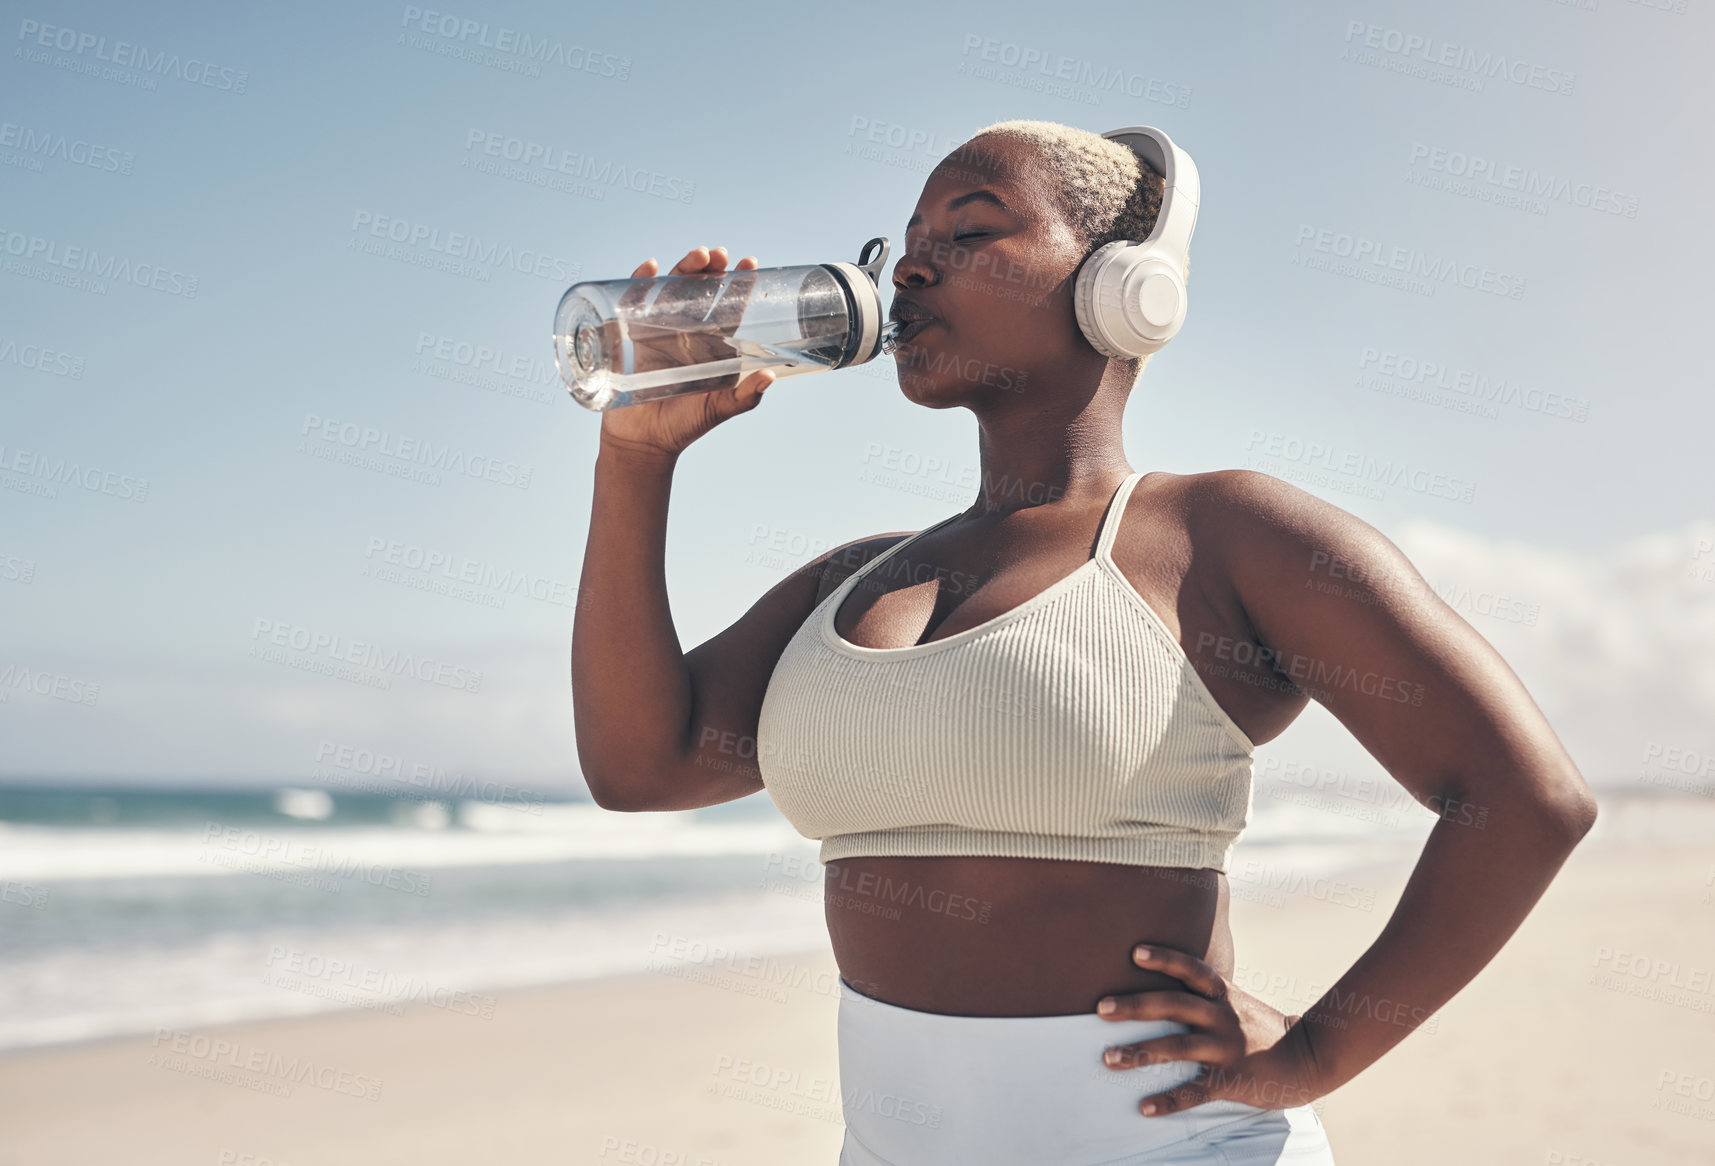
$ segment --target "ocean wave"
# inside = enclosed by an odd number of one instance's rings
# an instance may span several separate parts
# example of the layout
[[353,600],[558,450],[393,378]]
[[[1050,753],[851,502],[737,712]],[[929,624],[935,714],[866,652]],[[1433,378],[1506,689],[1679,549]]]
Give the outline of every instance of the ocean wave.
[[813,847],[783,820],[708,822],[681,814],[616,814],[589,805],[548,805],[537,815],[479,802],[458,806],[459,829],[412,826],[336,827],[209,821],[200,826],[168,828],[76,827],[0,823],[0,880],[27,883],[156,876],[230,876],[244,871],[292,869],[303,864],[297,856],[313,852],[334,868],[392,868],[411,869],[549,863],[570,861],[765,854]]

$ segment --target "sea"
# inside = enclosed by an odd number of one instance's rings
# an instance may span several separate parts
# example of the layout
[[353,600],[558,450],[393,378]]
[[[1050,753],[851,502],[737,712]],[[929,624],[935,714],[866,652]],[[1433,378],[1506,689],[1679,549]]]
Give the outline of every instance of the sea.
[[[530,796],[506,787],[456,797],[299,786],[214,788],[19,782],[0,786],[0,1051],[339,1009],[397,1012],[420,1005],[491,1016],[496,993],[513,988],[646,973],[688,974],[773,956],[828,952],[816,843],[797,834],[763,794],[704,809],[666,813],[610,813],[581,796]],[[1412,861],[1437,817],[1389,783],[1337,789],[1289,780],[1257,782],[1247,828],[1228,868],[1232,896],[1271,908],[1314,899],[1384,914],[1364,873]],[[1671,808],[1633,818],[1674,822],[1710,838],[1708,813],[1693,822]],[[1693,797],[1695,810],[1715,810],[1715,797]]]

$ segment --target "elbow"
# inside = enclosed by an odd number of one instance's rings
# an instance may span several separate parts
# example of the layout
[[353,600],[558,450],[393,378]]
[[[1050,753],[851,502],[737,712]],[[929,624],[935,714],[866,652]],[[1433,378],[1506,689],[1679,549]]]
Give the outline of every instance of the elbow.
[[1568,822],[1575,840],[1580,840],[1591,831],[1598,817],[1598,804],[1592,792],[1585,788],[1568,814]]
[[630,813],[647,811],[662,808],[657,792],[636,781],[614,781],[585,774],[585,780],[593,801],[598,807],[609,811]]
[[599,748],[589,744],[580,736],[578,740],[578,758],[579,768],[592,800],[601,809],[618,812],[638,812],[660,808],[663,767],[640,762],[635,750],[628,751]]
[[1600,813],[1596,797],[1581,777],[1575,774],[1562,784],[1555,798],[1545,806],[1545,810],[1563,829],[1571,845],[1575,845],[1591,831]]

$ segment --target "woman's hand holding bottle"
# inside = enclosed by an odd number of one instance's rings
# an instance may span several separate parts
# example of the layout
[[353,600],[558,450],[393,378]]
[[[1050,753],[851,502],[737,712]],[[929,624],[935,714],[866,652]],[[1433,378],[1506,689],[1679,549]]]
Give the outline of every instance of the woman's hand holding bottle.
[[[600,441],[603,449],[631,456],[672,461],[692,442],[723,421],[755,407],[776,375],[766,368],[752,373],[730,385],[710,391],[678,395],[602,412]],[[682,350],[688,339],[678,332],[669,338],[633,337],[639,369],[700,362],[711,358],[711,354]],[[727,271],[728,256],[725,247],[693,248],[668,274],[677,275],[704,273],[716,275]],[[746,289],[735,279],[711,305],[716,321],[728,316],[735,329],[746,302]],[[659,267],[653,257],[637,267],[631,278],[638,279],[656,276]],[[733,272],[754,270],[758,264],[752,255],[736,263]],[[708,280],[711,301],[719,289],[719,280]]]

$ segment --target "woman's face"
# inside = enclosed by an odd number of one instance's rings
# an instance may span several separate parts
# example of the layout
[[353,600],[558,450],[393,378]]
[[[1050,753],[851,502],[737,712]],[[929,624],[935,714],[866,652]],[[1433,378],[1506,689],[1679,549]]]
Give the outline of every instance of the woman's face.
[[909,400],[935,408],[1026,400],[1088,364],[1098,375],[1105,361],[1084,339],[1074,317],[1072,279],[1085,255],[1080,242],[1056,204],[1036,151],[1027,144],[999,137],[976,137],[947,156],[930,176],[908,222],[902,254],[893,271],[895,317],[908,322],[894,355],[901,388]]

